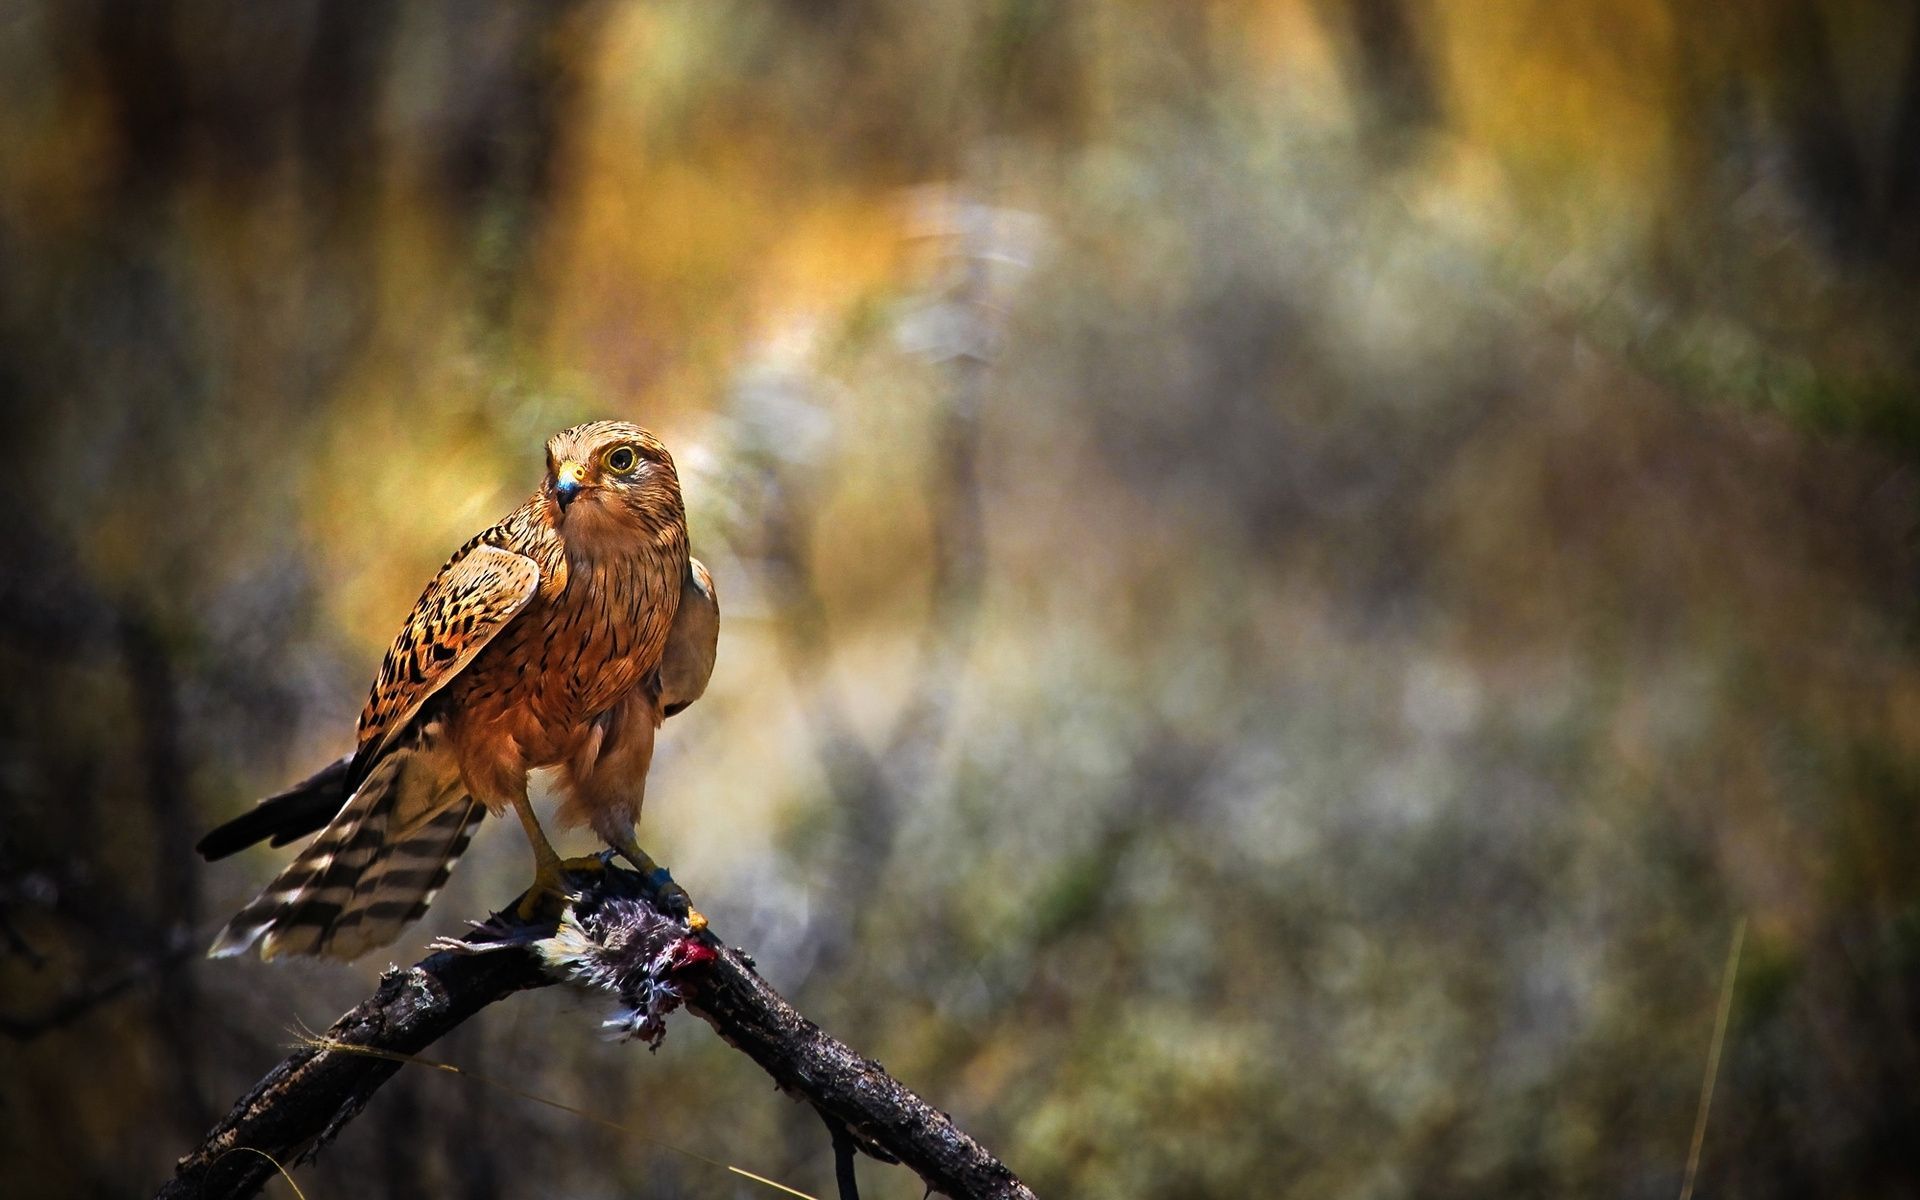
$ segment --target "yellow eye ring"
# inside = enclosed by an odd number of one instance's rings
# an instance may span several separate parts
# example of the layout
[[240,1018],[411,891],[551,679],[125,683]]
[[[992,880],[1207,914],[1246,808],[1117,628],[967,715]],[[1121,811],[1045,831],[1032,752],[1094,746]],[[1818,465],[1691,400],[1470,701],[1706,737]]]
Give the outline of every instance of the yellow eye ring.
[[608,451],[603,458],[604,465],[616,474],[626,474],[634,469],[638,461],[637,453],[629,446],[619,446]]

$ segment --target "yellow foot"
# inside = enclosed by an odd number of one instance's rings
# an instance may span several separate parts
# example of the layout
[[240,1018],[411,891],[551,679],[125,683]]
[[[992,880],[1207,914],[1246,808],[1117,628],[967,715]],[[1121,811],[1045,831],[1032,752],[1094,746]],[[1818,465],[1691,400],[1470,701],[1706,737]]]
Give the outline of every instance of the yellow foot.
[[515,907],[515,916],[523,922],[556,920],[572,897],[565,878],[567,871],[576,868],[573,860],[566,861],[550,858],[538,865],[533,883],[521,896]]
[[559,865],[561,872],[568,874],[578,873],[585,874],[593,874],[605,871],[608,865],[607,860],[603,855],[584,855],[562,860]]
[[514,906],[514,915],[522,924],[556,920],[564,909],[568,897],[564,891],[545,887],[537,883],[525,891]]
[[604,855],[585,855],[563,860],[555,860],[550,870],[539,870],[533,883],[515,905],[515,915],[523,922],[557,919],[569,901],[575,898],[576,892],[569,885],[567,877],[571,875],[591,875],[604,872],[609,865]]

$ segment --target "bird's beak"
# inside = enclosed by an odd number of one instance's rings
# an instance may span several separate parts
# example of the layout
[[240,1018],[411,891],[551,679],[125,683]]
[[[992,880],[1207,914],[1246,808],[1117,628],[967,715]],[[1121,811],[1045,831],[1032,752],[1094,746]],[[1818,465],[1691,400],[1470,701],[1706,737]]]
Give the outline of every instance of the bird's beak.
[[561,464],[556,474],[555,493],[563,512],[585,486],[586,468],[580,463],[570,460]]

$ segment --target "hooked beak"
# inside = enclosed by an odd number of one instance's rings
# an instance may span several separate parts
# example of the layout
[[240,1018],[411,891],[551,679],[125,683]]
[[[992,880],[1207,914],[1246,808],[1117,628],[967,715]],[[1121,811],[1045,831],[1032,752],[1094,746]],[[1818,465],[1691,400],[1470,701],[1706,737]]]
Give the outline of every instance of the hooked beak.
[[558,502],[563,512],[585,487],[586,469],[582,464],[570,460],[561,464],[556,474],[554,489]]

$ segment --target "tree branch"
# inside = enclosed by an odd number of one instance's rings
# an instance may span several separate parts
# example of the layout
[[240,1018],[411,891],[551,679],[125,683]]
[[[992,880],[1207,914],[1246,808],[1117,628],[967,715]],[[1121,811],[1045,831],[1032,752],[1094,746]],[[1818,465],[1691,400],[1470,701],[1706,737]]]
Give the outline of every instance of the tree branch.
[[[163,1199],[251,1197],[276,1170],[263,1154],[289,1167],[311,1157],[360,1112],[375,1090],[401,1068],[400,1060],[308,1045],[295,1050],[240,1099],[194,1150],[178,1161],[175,1177],[157,1192]],[[442,951],[407,969],[386,972],[375,994],[343,1015],[323,1035],[322,1041],[404,1054],[415,1054],[488,1005],[515,992],[552,982],[533,955],[519,951],[471,954]],[[262,1153],[236,1153],[244,1148]]]
[[856,1147],[847,1129],[834,1118],[823,1112],[819,1113],[828,1130],[835,1161],[835,1174],[839,1200],[860,1200],[855,1169],[855,1159]]
[[[414,1055],[488,1005],[521,991],[563,980],[615,992],[627,1007],[607,1024],[641,1040],[658,1041],[664,1014],[682,1002],[766,1071],[783,1090],[809,1103],[871,1156],[908,1165],[931,1190],[958,1198],[1031,1199],[1032,1193],[995,1157],[879,1066],[823,1032],[762,980],[748,957],[660,912],[633,872],[612,868],[571,878],[583,886],[557,927],[527,931],[493,926],[485,939],[450,945],[410,968],[389,970],[373,995],[342,1016],[315,1044],[299,1048],[269,1073],[178,1164],[175,1177],[159,1190],[158,1197],[202,1200],[253,1195],[275,1171],[273,1160],[290,1166],[310,1158],[360,1112],[375,1090],[401,1067],[400,1059],[377,1055]],[[837,1166],[852,1165],[836,1146]]]

